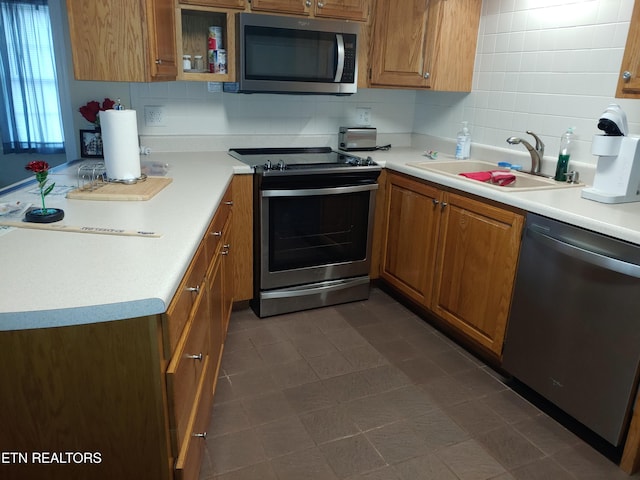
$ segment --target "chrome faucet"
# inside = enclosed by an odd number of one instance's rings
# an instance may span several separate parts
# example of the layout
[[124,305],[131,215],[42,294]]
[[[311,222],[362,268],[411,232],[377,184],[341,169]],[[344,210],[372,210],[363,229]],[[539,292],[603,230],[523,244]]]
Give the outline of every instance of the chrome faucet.
[[535,148],[528,142],[518,137],[513,136],[508,138],[506,141],[510,144],[514,145],[517,144],[523,144],[529,152],[531,157],[531,169],[529,173],[539,175],[540,173],[541,165],[545,146],[541,139],[536,134],[531,131],[527,130],[526,133],[531,135],[535,138],[536,142]]

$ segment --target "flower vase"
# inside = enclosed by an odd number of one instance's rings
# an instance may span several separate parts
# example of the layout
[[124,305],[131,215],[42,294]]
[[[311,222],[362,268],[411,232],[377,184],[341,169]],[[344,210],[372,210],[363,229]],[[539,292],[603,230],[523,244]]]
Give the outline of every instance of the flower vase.
[[62,209],[54,208],[37,208],[29,210],[25,214],[24,221],[34,223],[51,223],[59,221],[64,218],[64,212]]

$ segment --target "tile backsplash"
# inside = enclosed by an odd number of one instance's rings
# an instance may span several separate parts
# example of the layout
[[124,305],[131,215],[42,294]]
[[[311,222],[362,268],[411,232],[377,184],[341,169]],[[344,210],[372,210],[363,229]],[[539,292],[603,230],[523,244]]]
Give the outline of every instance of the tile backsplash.
[[[576,127],[577,147],[572,157],[584,163],[596,163],[590,152],[591,137],[597,133],[597,119],[610,102],[620,103],[627,114],[631,134],[640,134],[640,101],[615,99],[614,95],[634,1],[628,0],[484,0],[474,70],[472,93],[459,93],[382,89],[362,89],[351,97],[268,95],[240,95],[208,91],[207,83],[177,82],[150,84],[131,84],[131,104],[138,111],[140,134],[144,136],[167,135],[183,136],[244,135],[252,141],[280,136],[302,136],[321,139],[336,138],[339,125],[357,125],[356,108],[363,107],[371,108],[371,124],[383,135],[414,133],[454,138],[462,120],[469,120],[474,143],[511,149],[521,154],[522,146],[508,146],[504,140],[511,135],[526,137],[526,129],[538,133],[547,145],[546,156],[553,159],[557,154],[560,135],[570,126]],[[165,105],[166,125],[161,127],[145,127],[143,114],[145,105]]]

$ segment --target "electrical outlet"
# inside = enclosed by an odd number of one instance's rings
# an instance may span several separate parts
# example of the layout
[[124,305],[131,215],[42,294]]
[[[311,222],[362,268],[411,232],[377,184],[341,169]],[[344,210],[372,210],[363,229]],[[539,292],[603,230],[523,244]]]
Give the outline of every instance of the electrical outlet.
[[371,107],[356,107],[356,118],[357,124],[363,126],[367,126],[371,125]]
[[150,127],[159,127],[166,126],[165,106],[154,105],[152,106],[144,106],[144,114],[145,126]]

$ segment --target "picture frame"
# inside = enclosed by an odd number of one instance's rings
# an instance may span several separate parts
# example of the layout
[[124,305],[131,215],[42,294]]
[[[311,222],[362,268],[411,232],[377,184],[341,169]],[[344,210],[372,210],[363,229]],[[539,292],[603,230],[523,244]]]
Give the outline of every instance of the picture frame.
[[103,158],[103,145],[100,131],[94,130],[86,130],[80,129],[80,140],[81,158]]

